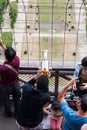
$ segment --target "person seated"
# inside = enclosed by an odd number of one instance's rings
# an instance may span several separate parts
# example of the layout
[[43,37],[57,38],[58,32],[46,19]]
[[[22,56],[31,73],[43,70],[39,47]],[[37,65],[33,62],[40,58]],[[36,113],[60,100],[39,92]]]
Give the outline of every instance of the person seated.
[[82,58],[81,63],[77,64],[74,71],[73,76],[74,77],[78,77],[80,71],[83,67],[86,71],[87,69],[87,56],[86,56]]
[[75,70],[73,76],[74,77],[78,78],[78,82],[77,80],[76,84],[73,85],[74,94],[77,96],[81,97],[83,94],[87,93],[87,92],[86,88],[87,89],[86,85],[87,81],[87,56],[86,56],[84,57],[83,57],[80,64],[77,64],[77,67],[76,65]]
[[77,82],[73,85],[73,91],[76,96],[82,97],[82,95],[87,94],[87,71],[83,66],[79,73]]

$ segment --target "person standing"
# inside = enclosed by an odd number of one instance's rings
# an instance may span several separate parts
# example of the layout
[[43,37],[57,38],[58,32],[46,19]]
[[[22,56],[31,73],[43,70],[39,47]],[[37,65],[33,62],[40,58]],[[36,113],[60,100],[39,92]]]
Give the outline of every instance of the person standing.
[[47,103],[50,102],[50,98],[51,99],[49,94],[47,90],[49,83],[48,77],[41,74],[42,75],[37,74],[37,76],[29,81],[28,83],[23,86],[22,98],[19,105],[18,113],[17,118],[17,122],[19,129],[24,130],[43,130],[43,127],[42,122],[44,114],[43,110],[43,106]]
[[[15,73],[11,68],[11,67],[18,72],[20,64],[20,60],[18,56],[16,55],[16,51],[13,49],[15,48],[9,47],[6,48],[4,45],[3,41],[1,39],[0,41],[0,45],[3,49],[4,50],[4,54],[5,60],[3,64],[0,64],[0,71],[1,79],[1,83],[3,90],[3,102],[5,110],[5,113],[7,117],[12,117],[12,116],[16,117],[17,113],[18,106],[21,94],[20,89],[18,74]],[[12,112],[11,107],[10,101],[9,98],[10,95],[12,95],[14,104],[14,113]],[[10,68],[8,67],[9,65],[10,67]]]
[[62,123],[63,115],[60,107],[60,103],[57,101],[53,101],[52,103],[47,106],[46,105],[43,109],[46,114],[50,115],[50,122],[52,130],[61,130]]
[[60,93],[58,97],[60,102],[60,106],[64,116],[65,117],[64,130],[80,130],[82,125],[86,123],[87,123],[87,94],[83,95],[81,99],[80,100],[79,108],[78,111],[76,111],[69,107],[69,106],[66,100],[65,99],[65,95],[67,91],[69,88],[70,87],[78,80],[75,78],[74,78],[70,80],[63,89]]

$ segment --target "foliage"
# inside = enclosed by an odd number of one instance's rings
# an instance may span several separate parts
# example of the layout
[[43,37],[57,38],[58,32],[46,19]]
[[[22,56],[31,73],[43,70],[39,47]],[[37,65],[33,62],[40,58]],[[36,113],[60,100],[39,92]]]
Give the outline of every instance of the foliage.
[[0,3],[0,28],[3,21],[3,17],[4,7],[5,9],[8,5],[9,4],[9,0],[1,0]]
[[12,32],[3,32],[2,34],[2,38],[6,46],[7,47],[12,46]]
[[10,22],[11,25],[11,28],[14,28],[14,24],[15,24],[18,13],[18,9],[17,2],[12,2],[11,1],[9,11],[9,15],[11,20],[11,24]]
[[9,0],[1,0],[2,4],[3,7],[7,6],[9,4]]

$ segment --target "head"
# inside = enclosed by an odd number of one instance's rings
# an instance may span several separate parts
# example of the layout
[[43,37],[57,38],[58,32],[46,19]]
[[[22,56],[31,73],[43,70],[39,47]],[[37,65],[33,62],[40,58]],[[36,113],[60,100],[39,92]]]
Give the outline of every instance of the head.
[[87,94],[84,94],[81,99],[81,108],[83,112],[87,112]]
[[80,71],[78,76],[79,76],[78,80],[79,82],[79,86],[82,86],[83,83],[87,83],[87,68],[83,67],[82,68]]
[[85,57],[81,60],[81,62],[82,66],[87,68],[87,56]]
[[4,54],[7,61],[11,62],[14,58],[16,55],[16,51],[11,47],[7,47],[5,50]]
[[82,68],[82,75],[87,76],[87,56],[85,57],[81,60]]
[[51,109],[55,111],[58,111],[60,109],[60,105],[59,101],[54,100],[52,103]]
[[46,92],[45,91],[47,90],[48,92],[48,89],[49,81],[47,76],[42,75],[37,79],[36,83],[37,87],[38,90]]

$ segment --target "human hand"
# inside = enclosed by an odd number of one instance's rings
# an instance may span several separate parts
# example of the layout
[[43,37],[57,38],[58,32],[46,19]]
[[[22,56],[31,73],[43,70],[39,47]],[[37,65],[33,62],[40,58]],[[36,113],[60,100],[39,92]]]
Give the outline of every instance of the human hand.
[[53,117],[59,117],[63,115],[62,111],[58,111],[57,113],[53,114]]
[[43,75],[43,72],[41,68],[39,66],[37,73],[38,76]]
[[73,90],[77,90],[76,81],[73,85]]
[[[72,85],[75,87],[76,87],[76,81],[77,81],[77,78],[74,78],[72,79],[67,83],[67,86],[72,86]],[[75,86],[74,85],[75,85]]]
[[51,116],[56,117],[57,117],[57,114],[54,114]]
[[43,75],[48,77],[48,79],[51,75],[51,73],[44,68],[44,70],[43,70],[39,67],[37,72],[37,76],[39,76]]
[[5,51],[6,48],[4,44],[4,41],[2,40],[0,40],[0,45]]
[[0,40],[0,45],[1,47],[4,43],[3,40]]
[[42,75],[43,75],[43,73],[41,69],[39,67],[37,73],[34,77],[35,81],[36,80]]

